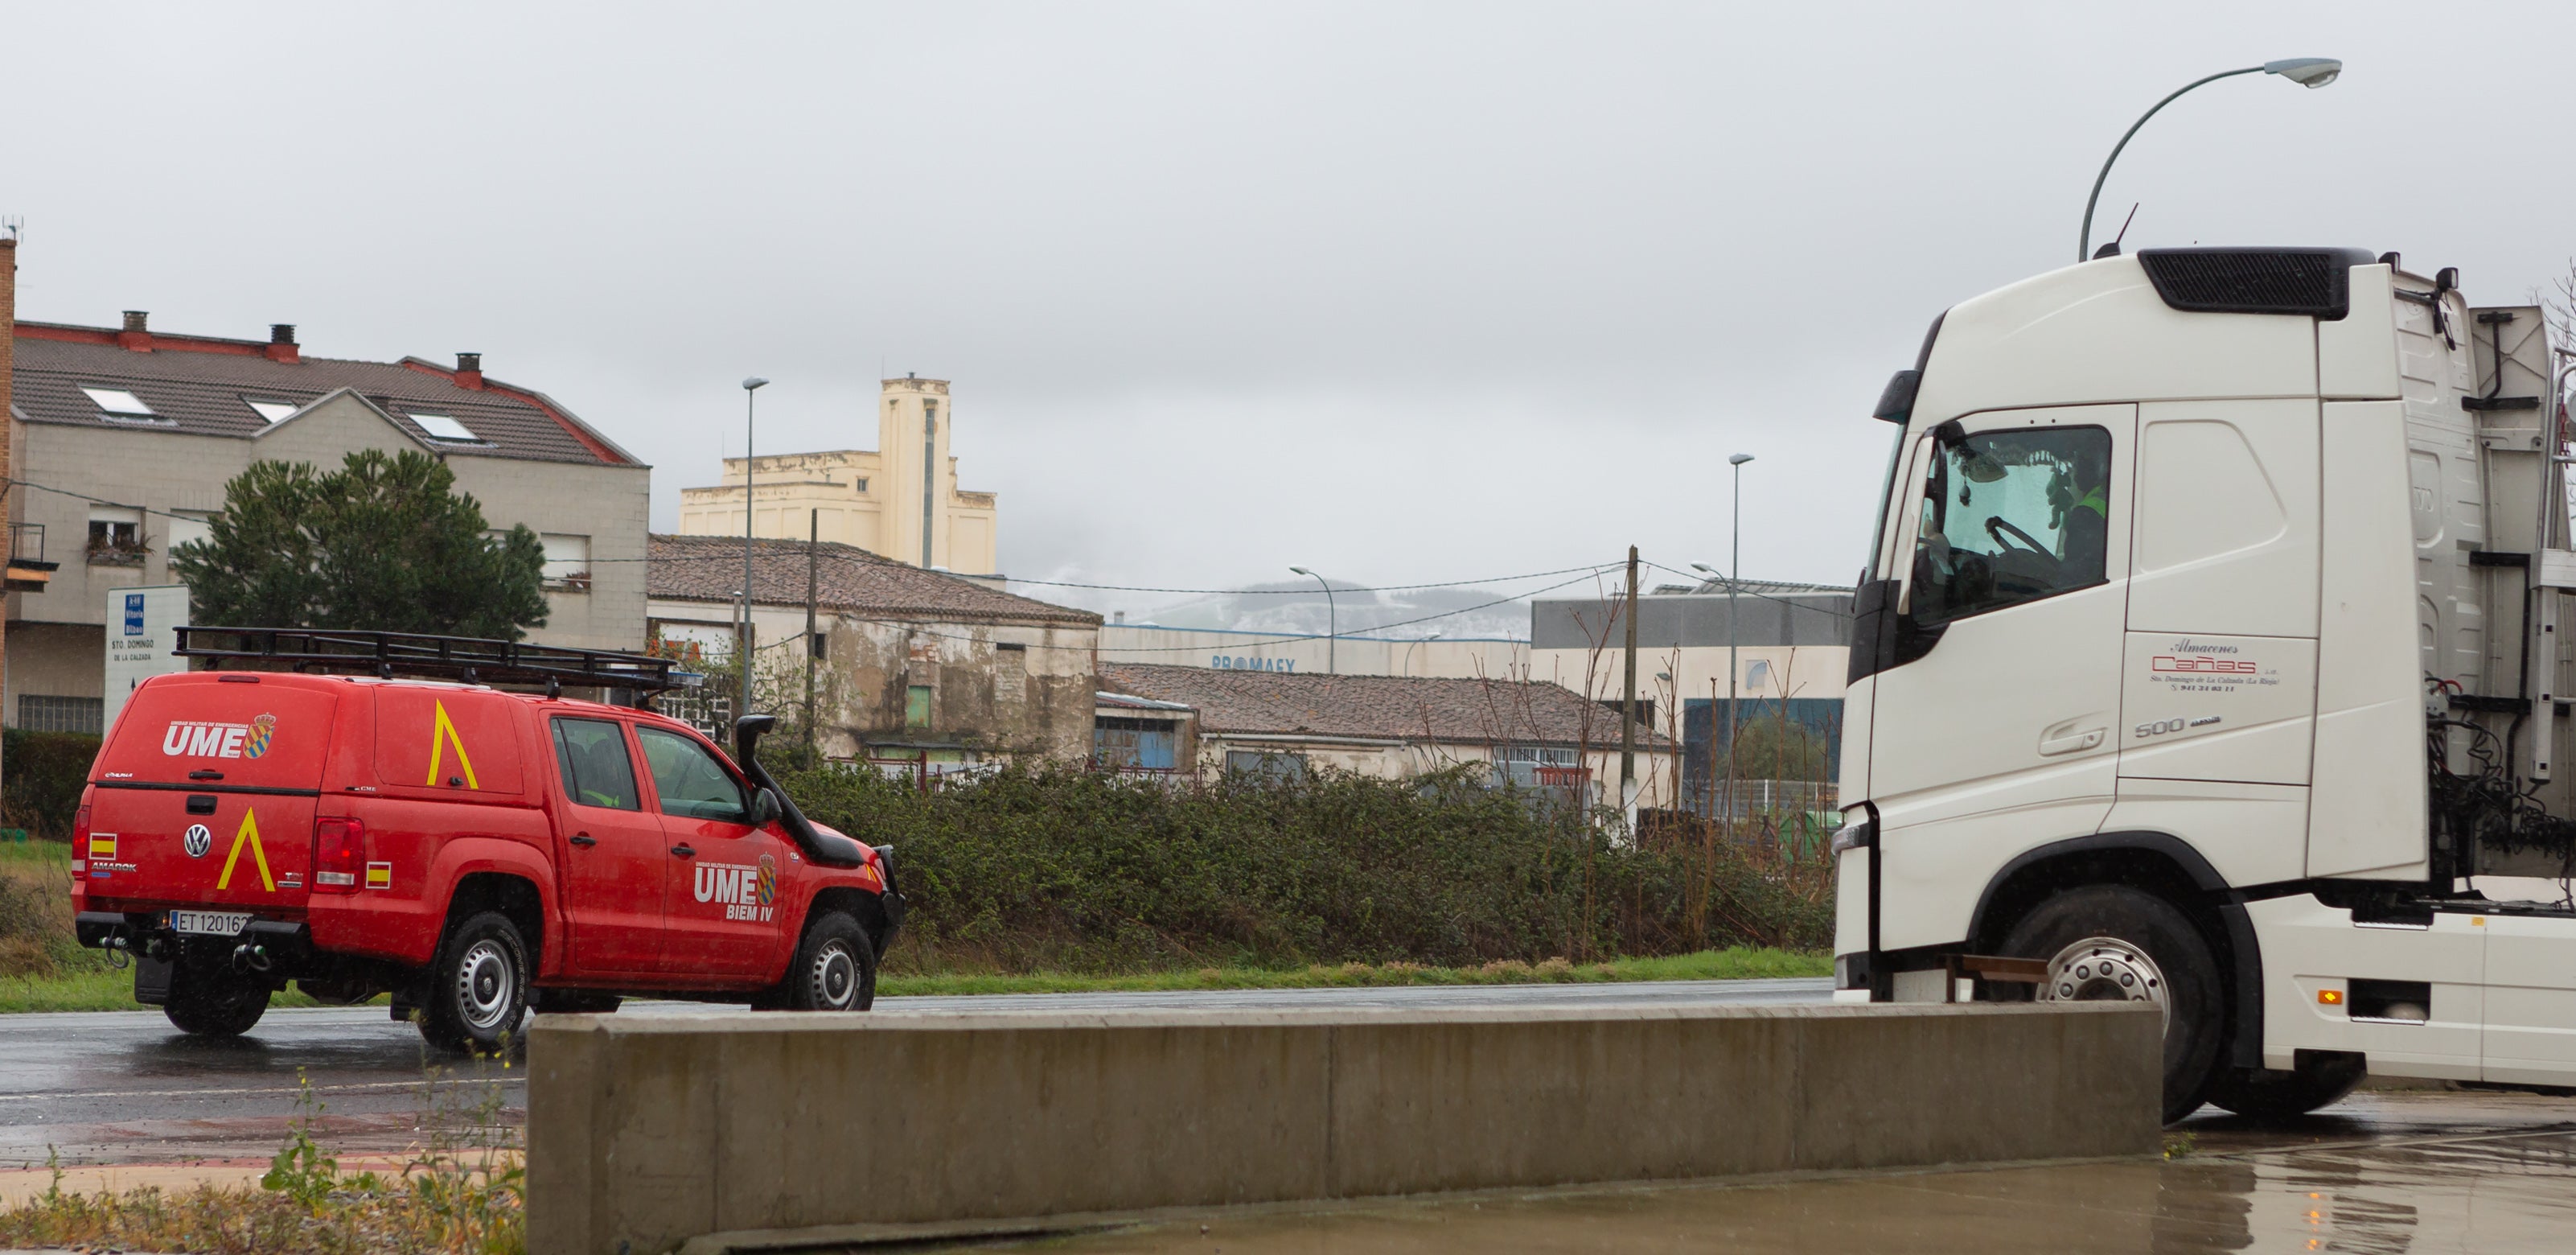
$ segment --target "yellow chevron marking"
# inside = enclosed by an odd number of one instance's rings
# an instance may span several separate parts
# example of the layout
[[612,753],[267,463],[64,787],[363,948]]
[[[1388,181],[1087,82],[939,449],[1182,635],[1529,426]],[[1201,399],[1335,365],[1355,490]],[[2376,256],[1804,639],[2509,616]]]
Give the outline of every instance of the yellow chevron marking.
[[445,749],[452,744],[457,755],[466,787],[480,789],[459,732],[444,711],[443,703],[434,699],[435,719],[433,730],[433,755],[429,767],[426,785],[435,786],[440,783],[439,772]]
[[250,847],[264,890],[274,893],[277,889],[269,867],[265,859],[255,820],[255,811],[246,809],[244,818],[219,877],[217,889],[227,889],[245,842]]

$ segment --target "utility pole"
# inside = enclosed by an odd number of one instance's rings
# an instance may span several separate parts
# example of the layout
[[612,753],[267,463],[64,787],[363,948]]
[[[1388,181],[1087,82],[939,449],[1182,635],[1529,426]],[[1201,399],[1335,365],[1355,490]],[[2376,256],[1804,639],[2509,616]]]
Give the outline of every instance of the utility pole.
[[757,376],[744,379],[741,385],[746,395],[745,518],[744,569],[741,628],[737,643],[737,663],[741,669],[739,705],[735,713],[737,720],[750,715],[752,705],[754,630],[752,619],[754,601],[753,572],[754,540],[754,432],[756,391],[770,381]]
[[809,571],[805,643],[806,665],[804,701],[804,715],[807,769],[811,769],[818,765],[815,755],[816,749],[815,704],[819,550],[819,509],[809,510]]
[[1755,458],[1752,454],[1738,453],[1729,456],[1733,476],[1730,562],[1728,580],[1728,616],[1727,769],[1725,792],[1725,823],[1734,824],[1733,791],[1736,783],[1737,765],[1735,740],[1739,732],[1737,687],[1739,674],[1737,605],[1740,586],[1741,467]]
[[1633,826],[1637,788],[1635,778],[1635,748],[1639,587],[1639,551],[1633,544],[1628,550],[1625,617],[1624,684],[1621,705],[1621,803]]
[[[17,240],[14,224],[0,224],[0,533],[5,533],[10,552],[5,557],[15,557],[16,532],[8,526],[7,493],[14,470],[10,462],[10,452],[18,425],[9,408],[13,377],[14,327],[14,282]],[[0,594],[0,679],[5,679],[5,648],[6,594]]]

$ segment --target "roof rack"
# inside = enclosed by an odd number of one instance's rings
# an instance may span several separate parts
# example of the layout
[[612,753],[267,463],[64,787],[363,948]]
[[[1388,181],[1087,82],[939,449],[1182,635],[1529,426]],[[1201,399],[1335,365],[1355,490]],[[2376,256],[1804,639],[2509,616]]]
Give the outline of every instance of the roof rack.
[[704,676],[679,669],[676,660],[648,655],[416,633],[306,629],[194,627],[176,627],[176,656],[208,659],[218,668],[227,660],[286,665],[301,673],[369,673],[382,678],[436,676],[470,683],[544,685],[551,694],[563,686],[592,686],[648,693],[700,686]]

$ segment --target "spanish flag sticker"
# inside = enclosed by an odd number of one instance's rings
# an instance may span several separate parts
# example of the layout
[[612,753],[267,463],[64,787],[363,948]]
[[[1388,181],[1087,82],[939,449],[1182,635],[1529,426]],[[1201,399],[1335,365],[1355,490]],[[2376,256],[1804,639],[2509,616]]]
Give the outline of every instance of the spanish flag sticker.
[[392,864],[388,862],[368,862],[365,871],[365,886],[369,889],[390,889],[392,882]]
[[90,836],[87,857],[94,860],[114,861],[116,858],[117,834],[94,834]]

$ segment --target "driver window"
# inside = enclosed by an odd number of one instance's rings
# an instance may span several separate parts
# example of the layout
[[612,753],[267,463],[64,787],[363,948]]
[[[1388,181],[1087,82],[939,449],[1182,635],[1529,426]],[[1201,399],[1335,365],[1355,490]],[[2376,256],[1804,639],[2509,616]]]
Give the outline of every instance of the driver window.
[[1941,623],[2095,585],[2104,582],[2112,443],[2108,430],[2098,427],[2053,427],[1991,432],[1936,446],[1921,505],[1910,593],[1911,614],[1919,624]]
[[750,819],[744,791],[708,750],[689,737],[662,729],[638,726],[636,732],[664,814],[748,824]]

